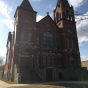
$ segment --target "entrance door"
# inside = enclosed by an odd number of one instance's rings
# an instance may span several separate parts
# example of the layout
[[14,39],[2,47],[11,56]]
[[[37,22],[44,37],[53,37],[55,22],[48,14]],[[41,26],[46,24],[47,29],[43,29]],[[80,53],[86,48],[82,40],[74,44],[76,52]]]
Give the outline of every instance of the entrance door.
[[23,68],[29,68],[29,59],[30,61],[29,57],[21,57],[20,62],[20,66]]
[[46,70],[46,80],[48,81],[52,80],[52,70]]
[[62,79],[62,72],[59,72],[58,75],[59,79]]

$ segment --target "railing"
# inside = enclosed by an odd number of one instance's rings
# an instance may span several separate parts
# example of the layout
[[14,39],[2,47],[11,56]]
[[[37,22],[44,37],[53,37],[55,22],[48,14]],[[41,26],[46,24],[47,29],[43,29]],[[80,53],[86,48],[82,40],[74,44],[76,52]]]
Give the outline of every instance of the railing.
[[36,69],[35,67],[35,70],[38,74],[41,79],[42,79],[42,74],[37,67]]

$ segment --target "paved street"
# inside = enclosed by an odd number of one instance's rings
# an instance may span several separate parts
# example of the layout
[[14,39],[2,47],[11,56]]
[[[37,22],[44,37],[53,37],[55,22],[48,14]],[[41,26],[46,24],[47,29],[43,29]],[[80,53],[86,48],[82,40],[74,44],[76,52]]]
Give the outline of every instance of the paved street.
[[39,84],[37,85],[41,84],[39,85],[46,84],[54,84],[61,83],[59,84],[64,83],[74,83],[83,84],[87,84],[88,86],[88,81],[65,81],[53,82],[48,82],[36,83],[24,84],[9,84],[0,80],[0,88],[7,88],[13,86],[24,86],[31,85],[35,85]]

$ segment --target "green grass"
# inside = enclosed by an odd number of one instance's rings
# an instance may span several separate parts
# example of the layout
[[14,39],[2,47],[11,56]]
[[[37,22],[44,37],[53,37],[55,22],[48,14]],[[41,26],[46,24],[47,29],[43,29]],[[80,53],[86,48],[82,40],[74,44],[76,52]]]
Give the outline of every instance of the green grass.
[[0,78],[0,80],[10,84],[15,84],[17,83],[13,82]]
[[71,83],[72,84],[68,83],[63,83],[65,84],[59,84],[47,85],[32,85],[26,86],[14,87],[9,87],[12,88],[88,88],[88,85],[81,84],[77,84]]

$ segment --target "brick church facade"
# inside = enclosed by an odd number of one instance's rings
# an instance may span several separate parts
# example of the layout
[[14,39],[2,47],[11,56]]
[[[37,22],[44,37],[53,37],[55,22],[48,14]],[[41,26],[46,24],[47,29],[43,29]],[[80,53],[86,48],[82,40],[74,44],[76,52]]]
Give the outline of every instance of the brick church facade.
[[23,1],[20,6],[17,7],[14,17],[14,29],[13,34],[10,32],[9,31],[7,43],[7,47],[6,62],[4,68],[4,72],[3,77],[8,80],[20,83],[23,82],[23,83],[28,82],[48,81],[57,80],[70,80],[71,78],[78,79],[77,76],[74,76],[76,70],[80,68],[81,68],[80,52],[79,50],[78,39],[77,35],[76,24],[74,16],[74,10],[72,6],[70,6],[67,0],[58,0],[56,6],[56,7],[53,12],[53,20],[49,15],[49,13],[42,19],[40,21],[36,22],[36,16],[37,12],[33,10],[33,9],[29,1],[27,0],[23,0]]

